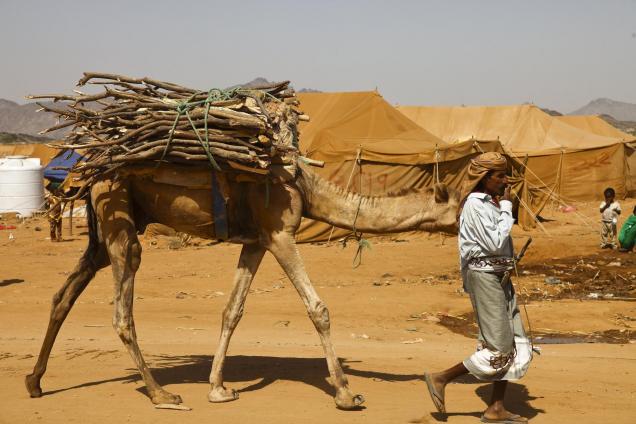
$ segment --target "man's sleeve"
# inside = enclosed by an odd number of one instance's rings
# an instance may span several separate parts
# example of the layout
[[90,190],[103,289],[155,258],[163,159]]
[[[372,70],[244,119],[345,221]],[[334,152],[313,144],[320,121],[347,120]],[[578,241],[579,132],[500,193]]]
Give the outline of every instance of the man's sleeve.
[[511,231],[514,220],[512,216],[512,202],[503,199],[500,203],[501,213],[498,220],[494,222],[487,210],[487,206],[481,201],[473,201],[466,205],[469,209],[467,216],[469,222],[465,222],[472,227],[476,240],[480,245],[484,252],[496,255],[506,244]]

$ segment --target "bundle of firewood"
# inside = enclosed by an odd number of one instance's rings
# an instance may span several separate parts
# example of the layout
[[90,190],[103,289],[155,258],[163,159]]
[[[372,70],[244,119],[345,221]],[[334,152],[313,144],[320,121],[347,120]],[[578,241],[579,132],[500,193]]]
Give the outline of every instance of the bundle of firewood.
[[235,170],[265,174],[272,163],[285,163],[295,160],[297,152],[297,124],[299,119],[306,119],[295,108],[298,104],[295,94],[288,81],[252,87],[238,87],[222,90],[199,91],[171,83],[145,78],[137,79],[113,74],[85,73],[78,86],[89,84],[102,85],[105,90],[97,94],[86,94],[76,91],[76,95],[47,95],[27,96],[31,99],[50,99],[62,106],[38,103],[43,110],[57,114],[59,123],[41,133],[72,126],[72,130],[62,143],[54,146],[63,149],[81,150],[86,159],[78,164],[72,171],[80,173],[82,180],[87,183],[131,164],[167,162],[200,166],[210,166],[217,170]]

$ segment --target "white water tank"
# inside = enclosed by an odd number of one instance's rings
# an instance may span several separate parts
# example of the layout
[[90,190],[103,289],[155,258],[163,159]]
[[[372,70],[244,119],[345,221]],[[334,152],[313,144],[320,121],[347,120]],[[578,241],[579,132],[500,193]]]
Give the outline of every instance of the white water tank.
[[0,158],[0,214],[6,212],[16,212],[25,217],[31,216],[33,212],[42,209],[44,202],[43,171],[39,158],[31,158],[24,156],[8,156],[4,158]]

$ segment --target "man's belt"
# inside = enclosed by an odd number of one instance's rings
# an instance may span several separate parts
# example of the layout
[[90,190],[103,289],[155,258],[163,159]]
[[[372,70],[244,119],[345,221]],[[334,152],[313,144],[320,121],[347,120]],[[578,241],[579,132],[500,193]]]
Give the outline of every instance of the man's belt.
[[469,266],[475,269],[486,268],[491,268],[494,270],[499,271],[512,270],[514,267],[514,258],[510,257],[477,257],[469,260]]

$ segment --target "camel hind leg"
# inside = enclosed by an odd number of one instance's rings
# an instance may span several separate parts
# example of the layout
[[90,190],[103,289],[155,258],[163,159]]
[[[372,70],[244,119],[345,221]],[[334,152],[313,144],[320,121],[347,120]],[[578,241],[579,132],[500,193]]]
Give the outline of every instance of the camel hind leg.
[[111,263],[115,284],[113,326],[135,363],[143,379],[152,402],[156,404],[166,403],[173,404],[178,404],[182,402],[181,397],[166,391],[157,383],[145,361],[138,344],[133,315],[134,279],[141,262],[141,245],[137,237],[135,224],[133,220],[129,187],[127,182],[103,182],[92,188],[92,193],[95,204],[95,209],[100,222],[102,234]]
[[91,207],[87,204],[87,211],[89,231],[89,243],[83,255],[74,269],[58,292],[53,296],[50,318],[45,337],[36,363],[32,373],[26,376],[25,383],[31,397],[38,397],[42,396],[41,379],[45,372],[52,348],[61,327],[76,300],[93,278],[98,270],[107,266],[109,261],[104,245],[100,242],[94,213]]
[[336,391],[335,402],[338,408],[346,410],[358,409],[364,401],[363,395],[353,395],[348,386],[348,381],[334,350],[330,335],[330,321],[328,309],[324,303],[319,297],[309,279],[296,245],[293,236],[285,232],[281,232],[273,237],[268,248],[274,256],[294,285],[307,309],[308,314],[314,325],[320,337],[325,354],[331,379]]
[[223,369],[230,339],[243,314],[244,305],[251,283],[265,253],[265,249],[259,245],[244,245],[242,249],[234,280],[234,287],[223,313],[222,325],[222,329],[216,353],[214,357],[210,378],[211,388],[208,396],[209,402],[225,402],[238,399],[238,394],[235,390],[225,388],[223,384]]

